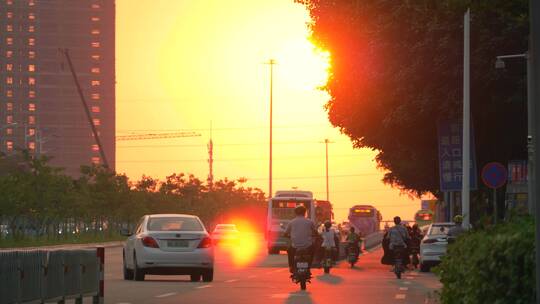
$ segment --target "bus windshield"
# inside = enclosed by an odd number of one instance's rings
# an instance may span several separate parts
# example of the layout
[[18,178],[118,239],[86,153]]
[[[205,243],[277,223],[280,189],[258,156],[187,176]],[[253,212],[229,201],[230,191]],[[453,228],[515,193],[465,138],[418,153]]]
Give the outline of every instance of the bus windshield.
[[310,213],[311,201],[293,200],[272,200],[272,218],[278,220],[292,220],[295,216],[294,210],[297,206],[302,205],[306,207],[307,211],[306,215],[309,219]]

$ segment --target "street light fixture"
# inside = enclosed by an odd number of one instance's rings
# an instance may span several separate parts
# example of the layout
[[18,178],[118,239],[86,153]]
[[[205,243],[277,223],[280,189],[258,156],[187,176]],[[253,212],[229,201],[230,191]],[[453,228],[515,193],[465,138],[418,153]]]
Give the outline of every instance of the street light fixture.
[[505,64],[504,60],[501,60],[503,59],[497,57],[497,59],[495,63],[495,68],[498,69],[503,69],[505,68]]

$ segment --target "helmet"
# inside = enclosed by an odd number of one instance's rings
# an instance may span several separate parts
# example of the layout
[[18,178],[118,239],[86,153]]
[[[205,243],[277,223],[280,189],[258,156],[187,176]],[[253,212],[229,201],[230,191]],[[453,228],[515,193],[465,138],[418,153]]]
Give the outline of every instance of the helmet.
[[456,224],[457,223],[461,224],[463,221],[463,216],[461,215],[456,215],[453,220]]

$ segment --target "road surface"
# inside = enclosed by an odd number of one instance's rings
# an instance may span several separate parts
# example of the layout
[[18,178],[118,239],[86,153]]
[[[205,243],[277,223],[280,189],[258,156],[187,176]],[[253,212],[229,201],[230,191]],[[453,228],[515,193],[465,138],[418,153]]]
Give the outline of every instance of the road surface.
[[216,260],[214,281],[210,283],[191,283],[188,276],[147,276],[144,282],[126,281],[122,279],[122,247],[106,248],[105,303],[119,304],[156,303],[160,304],[175,303],[247,303],[251,304],[280,303],[433,303],[433,293],[441,286],[434,274],[414,271],[405,273],[402,280],[397,280],[394,274],[389,271],[390,267],[379,263],[382,253],[380,249],[361,255],[358,266],[352,269],[342,262],[332,269],[330,275],[325,275],[321,269],[313,269],[314,278],[305,291],[299,291],[299,285],[292,284],[286,267],[287,263],[285,254],[267,256],[262,239],[259,247],[251,256],[242,256],[238,259],[233,257],[236,246],[226,245],[216,247]]

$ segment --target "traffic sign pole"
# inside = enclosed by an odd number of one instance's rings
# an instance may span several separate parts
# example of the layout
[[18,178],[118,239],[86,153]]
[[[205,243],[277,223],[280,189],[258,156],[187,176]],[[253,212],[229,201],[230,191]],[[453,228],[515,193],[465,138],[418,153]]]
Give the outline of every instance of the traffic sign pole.
[[493,189],[493,193],[494,211],[494,224],[496,225],[498,221],[498,212],[497,195],[497,189],[495,188]]
[[497,193],[497,189],[503,186],[506,182],[508,178],[508,173],[505,167],[499,163],[493,162],[485,165],[482,170],[482,180],[486,186],[493,189],[493,210],[494,224],[498,224],[498,214]]

